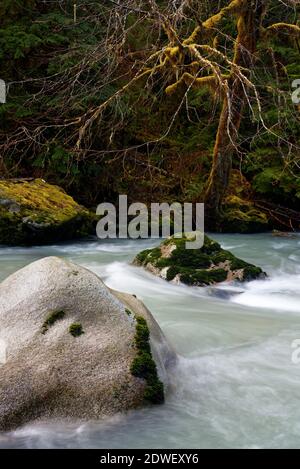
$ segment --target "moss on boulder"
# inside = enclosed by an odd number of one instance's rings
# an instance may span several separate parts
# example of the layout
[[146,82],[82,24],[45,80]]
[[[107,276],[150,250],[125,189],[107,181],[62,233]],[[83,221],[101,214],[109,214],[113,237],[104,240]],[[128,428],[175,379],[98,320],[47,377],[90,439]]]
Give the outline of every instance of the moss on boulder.
[[0,180],[0,244],[19,245],[47,244],[55,242],[84,236],[92,232],[95,216],[86,209],[77,203],[59,187],[47,183],[39,178],[32,180]]
[[254,203],[250,201],[242,199],[236,196],[231,196],[226,199],[224,207],[224,216],[222,220],[222,227],[221,231],[225,233],[251,233],[264,232],[270,230],[270,225],[266,214],[254,206]]
[[230,181],[226,197],[223,204],[223,215],[220,228],[220,232],[235,233],[252,233],[268,231],[270,227],[269,221],[266,213],[257,208],[252,201],[253,195],[250,183],[247,180],[238,170],[233,170],[230,179]]
[[167,280],[177,283],[181,282],[188,285],[199,286],[214,285],[222,282],[235,280],[242,281],[247,281],[267,276],[262,269],[246,262],[236,257],[232,253],[221,248],[218,243],[206,236],[203,247],[199,249],[186,249],[185,244],[189,236],[187,235],[181,238],[177,238],[171,237],[166,240],[158,247],[140,252],[135,259],[133,264],[143,266],[149,271]]
[[141,316],[135,317],[136,325],[135,346],[137,353],[131,365],[131,373],[135,376],[144,379],[146,382],[146,386],[144,392],[144,400],[154,404],[159,404],[164,402],[164,387],[163,383],[159,378],[155,361],[153,359],[150,344],[150,332],[145,318]]
[[[60,258],[48,257],[30,264],[10,276],[0,284],[0,324],[1,340],[6,348],[6,362],[0,366],[0,431],[7,431],[36,420],[64,419],[84,422],[118,414],[153,403],[158,404],[164,401],[164,389],[167,393],[176,360],[176,356],[151,313],[141,301],[129,294],[110,290],[93,272]],[[46,333],[40,333],[43,326],[47,327]]]

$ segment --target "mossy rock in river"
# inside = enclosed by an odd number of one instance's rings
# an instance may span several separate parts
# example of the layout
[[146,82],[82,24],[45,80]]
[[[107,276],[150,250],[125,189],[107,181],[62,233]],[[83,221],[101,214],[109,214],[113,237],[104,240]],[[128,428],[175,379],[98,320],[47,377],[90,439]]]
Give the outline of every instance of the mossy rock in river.
[[0,244],[17,245],[24,245],[47,244],[63,240],[77,238],[88,234],[92,232],[95,216],[86,209],[77,203],[58,186],[51,185],[40,179],[32,180],[0,180]]
[[248,281],[266,276],[262,269],[246,262],[236,257],[232,253],[221,248],[218,243],[206,236],[205,235],[203,248],[197,249],[186,249],[185,244],[187,239],[191,240],[188,235],[181,238],[177,238],[171,237],[166,240],[158,247],[143,251],[136,256],[133,264],[143,266],[154,274],[169,281],[177,283],[181,282],[188,285],[199,286],[214,285],[222,282],[235,280],[242,281]]

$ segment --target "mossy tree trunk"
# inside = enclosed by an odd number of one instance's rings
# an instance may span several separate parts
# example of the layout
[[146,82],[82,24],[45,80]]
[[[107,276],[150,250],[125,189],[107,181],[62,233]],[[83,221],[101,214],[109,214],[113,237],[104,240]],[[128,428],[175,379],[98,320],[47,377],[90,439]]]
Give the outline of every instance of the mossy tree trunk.
[[251,70],[254,60],[254,54],[256,50],[265,9],[265,0],[257,1],[247,1],[239,13],[237,22],[238,34],[235,47],[234,63],[228,83],[229,87],[229,96],[224,97],[214,149],[212,166],[205,194],[206,226],[207,229],[218,229],[217,225],[222,218],[221,207],[229,182],[232,165],[232,160],[236,147],[244,107],[246,99],[246,94],[245,85],[237,75],[235,71],[235,67],[244,68]]

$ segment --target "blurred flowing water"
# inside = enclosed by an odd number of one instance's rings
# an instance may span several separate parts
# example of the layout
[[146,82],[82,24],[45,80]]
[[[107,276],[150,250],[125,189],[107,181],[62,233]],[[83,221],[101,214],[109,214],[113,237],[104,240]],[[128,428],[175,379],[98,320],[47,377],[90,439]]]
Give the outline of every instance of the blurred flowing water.
[[0,280],[28,263],[45,256],[54,255],[65,257],[94,271],[112,288],[135,294],[149,307],[173,347],[180,356],[177,367],[171,378],[172,390],[163,406],[145,408],[108,419],[86,423],[46,422],[33,423],[9,433],[0,435],[0,448],[48,448],[52,447],[87,448],[290,448],[300,447],[300,365],[292,362],[292,342],[300,337],[300,235],[290,238],[277,238],[269,234],[257,235],[217,235],[213,237],[237,256],[261,266],[269,275],[269,279],[251,282],[238,288],[240,293],[229,298],[219,299],[208,289],[172,285],[130,264],[135,254],[143,249],[156,245],[157,241],[142,240],[136,241],[123,240],[106,242],[94,239],[76,243],[30,248],[0,248]]

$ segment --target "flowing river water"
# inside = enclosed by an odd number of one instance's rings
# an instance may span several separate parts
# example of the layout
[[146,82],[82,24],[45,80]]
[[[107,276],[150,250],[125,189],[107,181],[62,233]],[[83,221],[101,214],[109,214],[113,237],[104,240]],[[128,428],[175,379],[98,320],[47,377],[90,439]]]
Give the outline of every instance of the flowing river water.
[[261,266],[269,275],[268,280],[255,281],[238,287],[239,293],[228,298],[219,298],[212,295],[210,289],[171,285],[130,264],[136,253],[158,243],[149,240],[108,242],[95,240],[44,247],[22,248],[0,248],[0,280],[32,261],[48,255],[62,256],[93,270],[112,288],[135,294],[149,307],[179,357],[178,363],[171,377],[172,389],[164,405],[145,408],[100,421],[84,423],[46,422],[33,423],[8,434],[0,434],[0,447],[11,448],[67,447],[74,448],[289,448],[300,447],[300,360],[292,360],[292,352],[297,359],[297,351],[292,346],[293,341],[300,338],[300,235],[290,238],[278,238],[268,234],[258,235],[216,235],[212,237],[237,256]]

